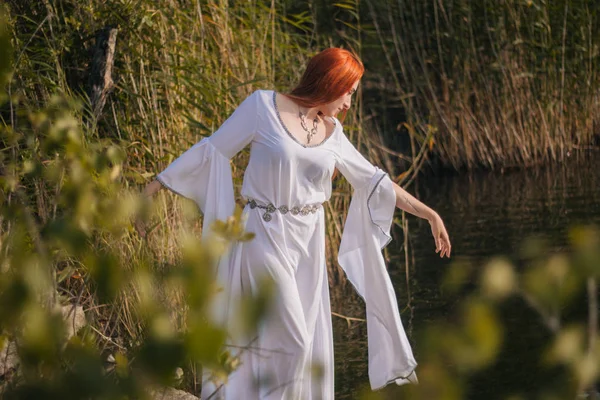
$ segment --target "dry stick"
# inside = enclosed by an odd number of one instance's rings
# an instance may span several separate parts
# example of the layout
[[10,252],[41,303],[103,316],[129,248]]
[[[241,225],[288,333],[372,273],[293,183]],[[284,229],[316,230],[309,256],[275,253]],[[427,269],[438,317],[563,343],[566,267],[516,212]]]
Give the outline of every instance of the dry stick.
[[337,214],[334,208],[332,207],[330,201],[326,203],[331,216],[331,220],[332,220],[335,226],[335,229],[339,237],[343,236],[342,235],[342,230],[338,222],[338,218],[336,218]]
[[554,315],[550,312],[547,312],[542,305],[537,302],[534,297],[530,295],[524,290],[520,290],[519,292],[521,296],[525,301],[528,306],[535,311],[541,316],[541,321],[552,333],[557,334],[559,331],[561,326],[560,315]]
[[126,350],[126,348],[116,342],[111,338],[105,335],[97,329],[92,325],[90,325],[90,328],[104,339],[109,342],[113,344],[119,348],[123,350]]
[[113,89],[114,85],[112,78],[112,70],[114,62],[115,47],[116,43],[117,29],[109,27],[105,27],[97,32],[96,41],[96,46],[92,62],[91,74],[89,78],[90,88],[90,97],[94,118],[94,126],[100,116],[104,107],[108,93]]
[[410,287],[410,269],[409,264],[409,241],[408,237],[409,233],[408,225],[408,221],[406,218],[406,212],[402,210],[401,216],[402,214],[402,226],[404,237],[404,242],[405,264],[405,276],[407,292],[407,297],[408,301],[406,306],[410,308],[412,299]]
[[366,319],[359,318],[353,317],[349,317],[332,311],[331,313],[332,315],[340,318],[345,319],[348,325],[348,328],[350,328],[350,323],[351,321],[366,322]]
[[415,176],[419,169],[419,163],[423,157],[427,148],[427,144],[433,134],[433,131],[430,131],[427,136],[418,154],[409,168],[406,172],[403,178],[398,181],[397,184],[400,185],[409,177],[412,172]]
[[441,45],[440,23],[439,22],[438,7],[439,1],[433,1],[434,11],[435,35],[436,36],[437,48],[439,60],[439,64],[441,68],[441,73],[444,81],[446,81],[447,75],[444,65],[444,59],[442,50]]
[[[12,342],[7,339],[5,339],[4,345],[6,349],[6,355],[4,356],[3,363],[3,367],[4,367],[0,372],[4,377],[4,379],[6,379],[5,375],[9,372],[8,363],[10,352],[11,345],[16,348],[16,342]],[[3,383],[0,394],[1,393],[3,395],[8,385],[4,384]]]
[[415,160],[410,157],[408,157],[403,154],[399,152],[394,151],[383,145],[373,140],[368,139],[368,144],[374,146],[385,153],[392,155],[400,159],[405,161],[412,162]]
[[548,148],[549,146],[551,153],[553,161],[554,159],[555,161],[556,157],[554,146],[552,143],[552,140],[550,136],[550,129],[546,119],[546,117],[541,106],[540,102],[537,100],[535,102],[537,105],[540,113],[540,117],[546,133],[546,139],[548,142]]
[[[409,180],[404,183],[403,188],[408,188],[413,182],[416,179],[418,171],[420,170],[426,158],[425,157],[421,157],[415,161],[416,165],[416,166],[412,175]],[[423,147],[427,146],[424,143]]]

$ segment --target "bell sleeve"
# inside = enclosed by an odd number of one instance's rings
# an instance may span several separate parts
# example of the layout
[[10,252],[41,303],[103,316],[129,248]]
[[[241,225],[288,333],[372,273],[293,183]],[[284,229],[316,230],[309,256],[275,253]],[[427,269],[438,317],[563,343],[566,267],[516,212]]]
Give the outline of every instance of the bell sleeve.
[[417,365],[401,321],[396,296],[381,251],[391,240],[390,231],[395,210],[396,198],[391,179],[385,172],[374,166],[362,156],[349,141],[346,136],[342,135],[336,166],[353,187],[353,193],[344,227],[338,255],[338,262],[365,302],[368,338],[369,374],[371,388],[375,390],[394,382],[399,385],[410,383],[417,383],[415,369]]
[[[216,220],[225,220],[233,214],[235,207],[235,201],[230,159],[252,141],[258,129],[258,112],[259,90],[255,92],[244,100],[233,113],[211,136],[204,138],[182,154],[155,177],[165,187],[178,194],[194,201],[203,213],[203,237],[210,236],[210,226]],[[212,316],[216,324],[227,324],[230,313],[230,299],[239,293],[239,287],[236,283],[236,275],[240,272],[233,269],[229,261],[231,255],[229,250],[218,259],[215,272],[217,283],[223,290],[216,296],[211,307]]]
[[234,213],[235,201],[231,169],[229,160],[238,152],[252,141],[257,130],[258,117],[257,112],[258,90],[245,99],[225,122],[209,137],[204,138],[182,154],[164,169],[156,178],[162,185],[174,192],[195,202],[203,213],[203,232],[209,232],[209,227],[215,219],[226,219]]

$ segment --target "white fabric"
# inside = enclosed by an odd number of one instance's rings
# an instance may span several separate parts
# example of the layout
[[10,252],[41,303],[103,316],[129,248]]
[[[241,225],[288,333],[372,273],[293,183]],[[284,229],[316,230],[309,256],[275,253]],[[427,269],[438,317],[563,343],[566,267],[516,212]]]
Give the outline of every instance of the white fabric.
[[[373,389],[392,383],[416,382],[414,371],[416,364],[399,317],[397,302],[380,249],[388,243],[395,201],[395,194],[389,177],[366,160],[348,141],[337,118],[334,133],[317,146],[305,147],[286,130],[276,108],[273,91],[258,90],[246,99],[217,131],[185,152],[157,176],[167,188],[195,201],[204,213],[204,229],[214,220],[228,218],[235,206],[229,159],[247,145],[251,143],[250,157],[241,192],[243,197],[255,199],[260,203],[291,207],[324,202],[331,197],[331,176],[337,167],[352,185],[354,192],[341,243],[339,261],[366,303],[367,313],[370,382]],[[242,365],[213,398],[232,399],[334,399],[332,326],[325,253],[325,222],[323,208],[307,215],[274,212],[269,223],[262,219],[265,210],[245,206],[246,230],[256,234],[252,241],[234,244],[230,255],[219,263],[219,282],[225,286],[228,299],[255,293],[263,276],[268,276],[276,282],[276,299],[273,310],[261,327],[251,350],[241,353]],[[310,368],[319,365],[322,376],[316,378]],[[207,398],[213,389],[206,386],[202,397]],[[227,315],[227,302],[223,302],[221,313]]]
[[411,382],[417,383],[415,371],[416,364],[407,338],[401,322],[394,290],[389,277],[381,251],[390,241],[389,231],[391,226],[396,201],[391,179],[382,171],[378,169],[367,186],[355,189],[344,228],[338,256],[338,260],[348,277],[365,301],[366,307],[369,357],[369,376],[372,389],[377,389],[395,381],[399,385]]

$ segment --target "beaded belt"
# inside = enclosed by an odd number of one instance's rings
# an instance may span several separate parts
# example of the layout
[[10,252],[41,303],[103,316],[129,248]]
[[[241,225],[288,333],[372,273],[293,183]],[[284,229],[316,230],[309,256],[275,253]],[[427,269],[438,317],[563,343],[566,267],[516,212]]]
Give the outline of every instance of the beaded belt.
[[272,218],[271,214],[277,211],[284,215],[289,212],[293,215],[300,215],[305,216],[312,213],[316,213],[321,205],[321,203],[317,203],[301,206],[295,206],[291,208],[285,205],[279,207],[275,207],[272,203],[265,205],[260,204],[254,199],[248,199],[247,203],[251,209],[258,208],[266,210],[262,217],[266,222],[270,222]]

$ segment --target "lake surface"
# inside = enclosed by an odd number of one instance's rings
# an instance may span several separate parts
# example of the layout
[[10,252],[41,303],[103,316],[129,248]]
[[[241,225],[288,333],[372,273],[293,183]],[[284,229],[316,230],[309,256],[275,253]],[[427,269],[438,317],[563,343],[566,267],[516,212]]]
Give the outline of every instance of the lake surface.
[[[482,172],[422,177],[408,190],[434,209],[443,217],[452,241],[452,260],[441,259],[436,255],[428,222],[409,215],[409,271],[407,284],[403,247],[404,237],[401,229],[395,228],[394,241],[388,246],[389,269],[399,300],[402,319],[419,362],[419,331],[435,320],[447,318],[454,312],[456,299],[450,300],[441,293],[440,283],[451,262],[461,259],[480,267],[491,257],[499,254],[515,257],[524,239],[534,235],[545,239],[552,250],[566,249],[568,241],[567,234],[572,225],[594,223],[600,227],[600,153],[595,153],[584,159],[570,160],[564,164],[523,170]],[[471,381],[467,390],[467,397],[475,399],[503,399],[519,390],[532,391],[552,375],[530,373],[539,367],[526,361],[528,352],[540,351],[539,347],[549,336],[537,319],[536,314],[520,303],[515,302],[503,311],[503,320],[508,320],[505,340],[506,344],[496,363]],[[361,388],[368,384],[366,323],[334,317],[336,368],[336,399],[354,399]],[[334,311],[348,316],[364,318],[362,302],[348,290],[342,290],[333,294],[332,307]]]

